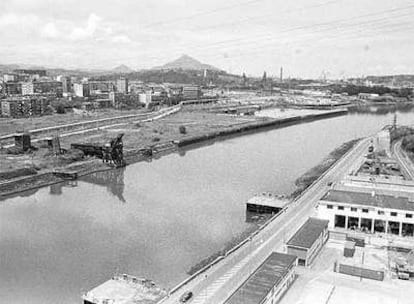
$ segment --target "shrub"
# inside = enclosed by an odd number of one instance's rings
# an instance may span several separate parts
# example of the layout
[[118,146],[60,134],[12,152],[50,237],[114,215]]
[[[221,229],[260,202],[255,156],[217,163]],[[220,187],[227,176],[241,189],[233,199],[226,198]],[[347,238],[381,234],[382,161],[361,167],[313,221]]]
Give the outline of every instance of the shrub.
[[65,114],[65,108],[63,104],[61,103],[59,103],[56,107],[56,112],[59,114]]
[[187,132],[186,127],[181,125],[180,127],[179,125],[179,130],[180,134],[186,134]]

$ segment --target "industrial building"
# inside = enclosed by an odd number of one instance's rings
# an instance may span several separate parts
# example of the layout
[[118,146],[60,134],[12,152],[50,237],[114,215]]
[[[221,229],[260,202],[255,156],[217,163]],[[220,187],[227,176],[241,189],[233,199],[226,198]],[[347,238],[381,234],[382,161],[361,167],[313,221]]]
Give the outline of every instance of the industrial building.
[[292,237],[287,243],[287,250],[288,254],[295,255],[298,257],[298,265],[309,266],[318,253],[322,248],[325,243],[328,239],[329,235],[328,230],[328,220],[324,220],[316,218],[309,218],[301,227]]
[[184,100],[195,99],[197,99],[201,97],[202,93],[200,87],[196,86],[184,86],[182,91],[182,95]]
[[318,216],[329,221],[329,228],[349,229],[369,233],[398,235],[399,236],[414,236],[414,203],[413,196],[402,192],[398,195],[396,192],[389,194],[377,193],[374,188],[369,192],[360,192],[334,189],[327,192],[318,203]]
[[295,267],[297,264],[297,256],[275,252],[272,252],[268,258],[254,272],[226,301],[225,304],[274,304],[278,302],[294,281],[295,277]]

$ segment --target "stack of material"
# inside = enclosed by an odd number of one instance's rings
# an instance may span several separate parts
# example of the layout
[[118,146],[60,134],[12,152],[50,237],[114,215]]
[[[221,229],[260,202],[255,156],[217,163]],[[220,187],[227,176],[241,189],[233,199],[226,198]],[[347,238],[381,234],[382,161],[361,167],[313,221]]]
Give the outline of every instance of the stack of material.
[[344,257],[353,257],[355,253],[355,242],[351,241],[347,241],[345,242],[344,251]]

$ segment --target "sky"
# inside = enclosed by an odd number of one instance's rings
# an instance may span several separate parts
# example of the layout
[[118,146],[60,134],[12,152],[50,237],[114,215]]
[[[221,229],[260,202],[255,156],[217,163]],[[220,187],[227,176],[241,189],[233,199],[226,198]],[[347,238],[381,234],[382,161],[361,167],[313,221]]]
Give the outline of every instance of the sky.
[[2,6],[0,13],[0,64],[30,64],[51,67],[93,69],[110,69],[123,64],[135,69],[144,69],[163,64],[185,54],[234,74],[261,75],[265,71],[270,75],[278,75],[282,65],[285,77],[344,78],[367,75],[414,74],[414,1],[410,0],[242,0],[93,0],[1,0]]

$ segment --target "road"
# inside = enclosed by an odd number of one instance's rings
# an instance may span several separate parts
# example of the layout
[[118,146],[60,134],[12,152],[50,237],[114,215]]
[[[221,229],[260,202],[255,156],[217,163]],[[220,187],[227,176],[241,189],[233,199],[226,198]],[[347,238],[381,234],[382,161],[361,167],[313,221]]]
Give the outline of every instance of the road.
[[401,145],[402,141],[400,140],[393,144],[392,147],[392,153],[399,163],[403,171],[403,174],[408,178],[412,180],[414,180],[414,169],[413,165],[411,161],[407,156],[405,152],[402,149]]
[[359,164],[362,157],[368,148],[370,137],[361,141],[330,169],[315,183],[310,187],[299,197],[289,205],[287,209],[249,242],[233,253],[203,273],[198,276],[165,299],[160,303],[179,303],[179,299],[182,294],[190,289],[193,293],[194,297],[190,304],[198,304],[207,303],[216,304],[223,303],[252,273],[268,256],[273,251],[284,251],[284,245],[286,242],[315,211],[315,207],[319,199],[328,189],[327,182],[335,182],[341,180],[344,175],[350,171],[354,171]]

